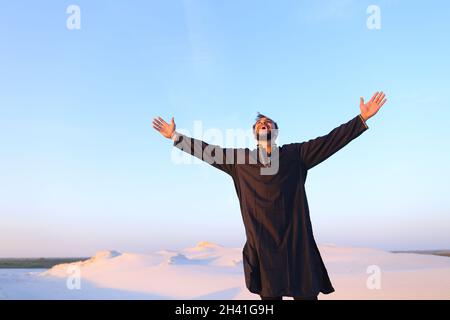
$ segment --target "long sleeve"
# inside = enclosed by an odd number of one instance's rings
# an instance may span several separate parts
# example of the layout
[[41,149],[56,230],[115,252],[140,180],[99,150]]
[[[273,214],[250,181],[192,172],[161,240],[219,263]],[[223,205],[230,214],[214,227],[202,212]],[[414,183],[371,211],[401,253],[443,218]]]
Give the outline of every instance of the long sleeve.
[[344,123],[327,134],[299,144],[300,156],[306,170],[310,169],[328,158],[346,145],[369,128],[360,114],[346,123]]
[[223,148],[217,145],[212,145],[198,139],[192,138],[177,132],[172,136],[173,145],[181,150],[190,154],[229,174],[232,177],[235,171],[236,155],[236,149],[230,148]]

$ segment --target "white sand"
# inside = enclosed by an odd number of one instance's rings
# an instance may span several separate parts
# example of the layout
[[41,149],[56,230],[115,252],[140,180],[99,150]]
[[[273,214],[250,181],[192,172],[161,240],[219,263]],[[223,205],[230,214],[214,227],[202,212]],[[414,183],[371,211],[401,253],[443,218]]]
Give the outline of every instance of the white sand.
[[[0,269],[0,299],[259,299],[259,296],[251,293],[246,289],[244,280],[241,248],[228,248],[206,242],[200,242],[194,247],[178,251],[163,250],[150,254],[136,254],[107,251],[100,252],[87,261],[58,265],[47,271],[42,270]],[[319,294],[319,299],[450,299],[450,258],[430,255],[403,253],[392,253],[380,250],[365,248],[348,248],[325,245],[319,247],[336,292],[328,295]],[[74,284],[73,278],[68,278],[74,270],[80,270],[80,289],[68,289],[67,282]]]

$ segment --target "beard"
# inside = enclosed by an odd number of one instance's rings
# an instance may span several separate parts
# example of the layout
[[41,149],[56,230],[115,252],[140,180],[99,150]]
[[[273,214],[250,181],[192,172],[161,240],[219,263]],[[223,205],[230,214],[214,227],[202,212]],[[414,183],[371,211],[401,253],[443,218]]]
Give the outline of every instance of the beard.
[[260,141],[269,141],[269,143],[272,139],[272,134],[269,130],[267,133],[262,133],[264,134],[257,133],[257,140]]

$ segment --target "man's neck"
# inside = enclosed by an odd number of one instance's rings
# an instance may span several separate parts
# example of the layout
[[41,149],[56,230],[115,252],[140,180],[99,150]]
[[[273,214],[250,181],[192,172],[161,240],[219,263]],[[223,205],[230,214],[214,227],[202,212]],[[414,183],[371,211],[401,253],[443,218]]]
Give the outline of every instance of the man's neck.
[[271,154],[272,148],[274,145],[275,147],[275,143],[271,143],[271,141],[267,141],[261,140],[262,141],[258,141],[258,145],[265,150],[267,154]]

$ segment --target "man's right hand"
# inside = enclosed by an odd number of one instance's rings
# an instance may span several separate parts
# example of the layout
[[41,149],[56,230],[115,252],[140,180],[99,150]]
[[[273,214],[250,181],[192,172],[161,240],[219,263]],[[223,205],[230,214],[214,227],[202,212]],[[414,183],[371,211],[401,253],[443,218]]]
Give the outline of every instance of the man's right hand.
[[160,117],[153,119],[153,128],[159,132],[165,137],[170,139],[172,135],[175,130],[176,126],[174,122],[174,117],[172,117],[170,124],[166,122]]

